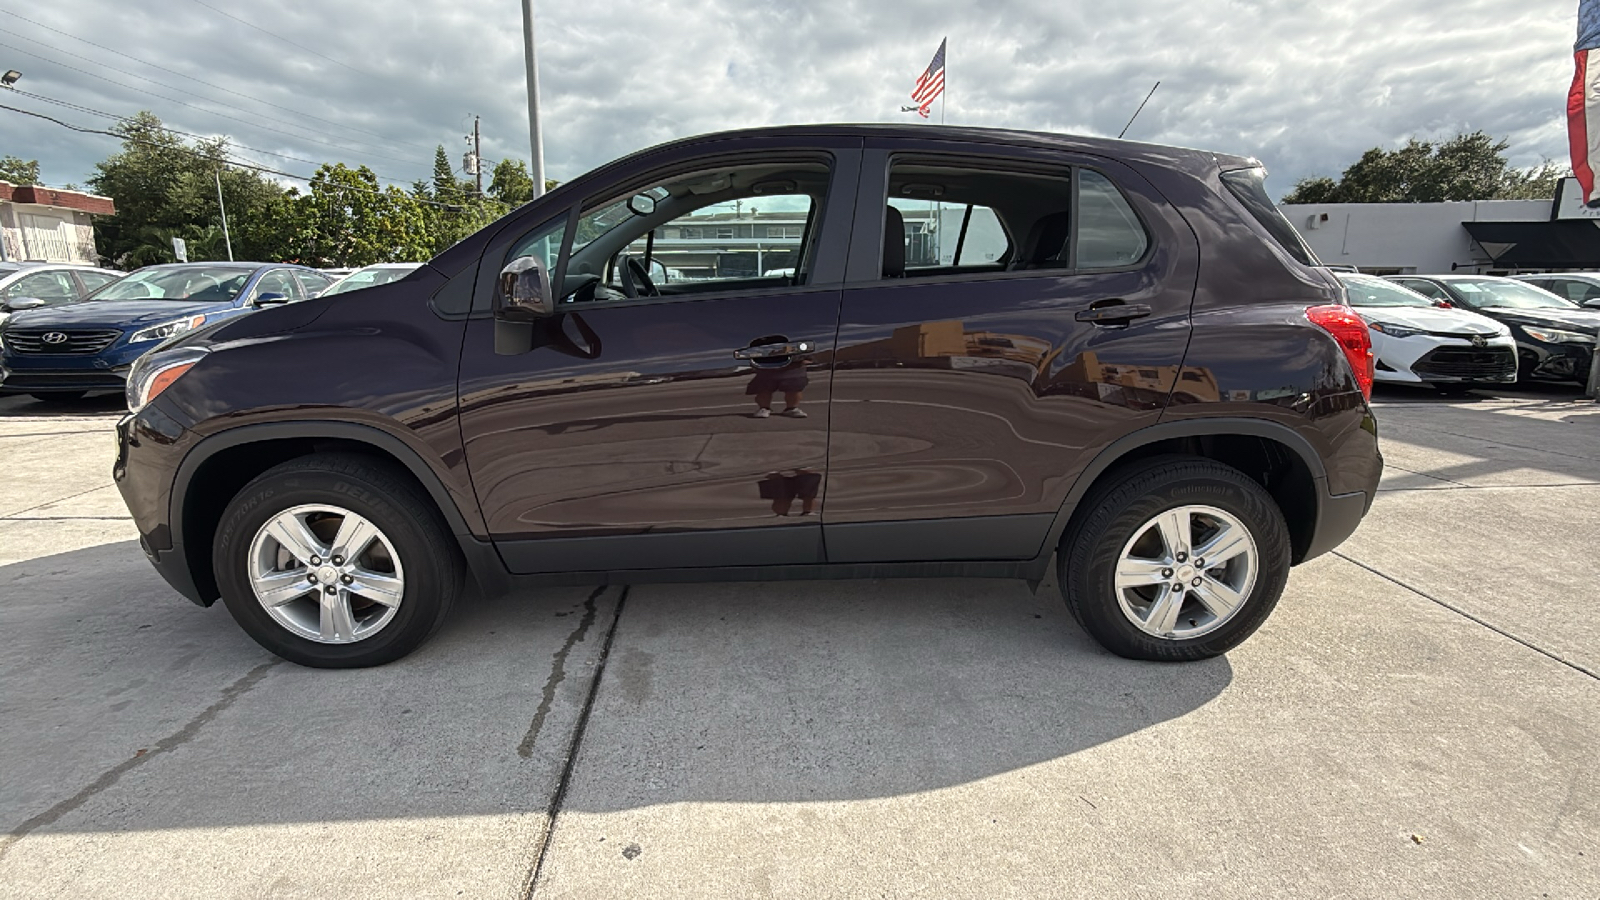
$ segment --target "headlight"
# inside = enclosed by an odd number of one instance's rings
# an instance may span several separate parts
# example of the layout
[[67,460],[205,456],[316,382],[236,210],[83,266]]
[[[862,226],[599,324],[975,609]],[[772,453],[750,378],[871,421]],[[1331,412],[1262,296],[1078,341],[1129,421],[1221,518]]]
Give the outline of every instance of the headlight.
[[156,340],[163,340],[187,332],[202,325],[206,320],[205,315],[197,315],[164,323],[135,332],[130,338],[130,343],[135,343]]
[[1597,341],[1594,336],[1581,333],[1557,329],[1534,328],[1525,326],[1524,329],[1528,335],[1537,340],[1547,343],[1593,344]]
[[200,361],[207,353],[207,349],[195,347],[183,347],[167,352],[146,354],[137,361],[130,372],[126,384],[126,399],[130,412],[136,413]]
[[1395,338],[1406,338],[1422,334],[1422,330],[1398,324],[1378,321],[1368,323],[1371,329]]

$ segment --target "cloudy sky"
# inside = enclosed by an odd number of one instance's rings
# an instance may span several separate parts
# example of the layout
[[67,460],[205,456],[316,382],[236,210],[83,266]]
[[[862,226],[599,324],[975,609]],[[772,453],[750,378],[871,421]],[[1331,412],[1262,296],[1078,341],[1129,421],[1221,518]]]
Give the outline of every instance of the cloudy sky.
[[[787,123],[921,120],[898,109],[943,36],[949,35],[949,123],[1115,136],[1155,80],[1162,85],[1127,137],[1248,154],[1267,162],[1275,196],[1306,175],[1335,175],[1369,147],[1481,129],[1510,141],[1512,162],[1566,161],[1564,102],[1572,66],[1576,0],[1367,0],[1324,4],[1297,0],[1122,0],[1118,3],[1041,0],[870,2],[866,0],[536,0],[547,176],[564,180],[617,156],[671,138],[727,128]],[[59,0],[46,4],[0,0],[0,67],[25,73],[15,87],[83,110],[0,90],[0,103],[103,129],[112,115],[151,109],[175,130],[232,138],[241,157],[302,175],[324,160],[368,165],[383,178],[403,183],[430,174],[434,145],[443,144],[459,167],[473,113],[481,116],[486,159],[529,156],[520,11],[518,0],[431,2],[312,0]],[[0,153],[40,159],[49,184],[84,181],[117,142],[0,109]]]

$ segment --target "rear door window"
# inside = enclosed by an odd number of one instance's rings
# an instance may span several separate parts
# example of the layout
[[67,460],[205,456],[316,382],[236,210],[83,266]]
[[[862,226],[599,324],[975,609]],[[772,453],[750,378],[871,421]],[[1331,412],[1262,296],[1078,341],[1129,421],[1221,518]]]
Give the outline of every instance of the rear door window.
[[1117,187],[1105,176],[1092,170],[1080,169],[1078,184],[1078,213],[1076,267],[1080,269],[1105,269],[1132,265],[1141,259],[1149,245],[1144,227]]
[[1119,188],[1103,173],[1089,169],[1055,168],[1019,162],[1013,170],[1000,161],[974,162],[903,158],[894,161],[889,177],[886,223],[891,232],[898,226],[904,253],[892,252],[893,236],[885,239],[884,278],[908,278],[1051,270],[1096,271],[1136,265],[1152,247],[1147,229]]

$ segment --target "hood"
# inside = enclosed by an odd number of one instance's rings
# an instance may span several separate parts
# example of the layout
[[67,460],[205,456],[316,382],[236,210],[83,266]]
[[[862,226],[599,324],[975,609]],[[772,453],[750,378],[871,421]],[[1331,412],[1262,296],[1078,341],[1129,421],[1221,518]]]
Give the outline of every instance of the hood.
[[157,324],[186,316],[234,308],[228,303],[163,300],[118,300],[96,301],[91,300],[15,313],[6,324],[8,328],[73,328],[94,327],[126,329]]
[[1351,306],[1367,322],[1394,323],[1432,333],[1496,335],[1502,333],[1503,327],[1491,318],[1466,310],[1430,307]]
[[1490,308],[1484,311],[1485,315],[1502,322],[1526,325],[1556,327],[1592,335],[1600,334],[1600,310],[1547,308],[1535,309]]

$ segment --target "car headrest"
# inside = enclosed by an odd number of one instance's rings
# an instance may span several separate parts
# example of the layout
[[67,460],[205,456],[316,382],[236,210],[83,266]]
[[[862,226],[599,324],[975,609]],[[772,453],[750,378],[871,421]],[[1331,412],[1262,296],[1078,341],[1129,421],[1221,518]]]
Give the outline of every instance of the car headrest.
[[883,243],[882,275],[886,278],[896,278],[903,277],[905,273],[905,231],[903,218],[899,210],[892,206],[886,206],[885,225]]
[[1015,269],[1041,268],[1047,262],[1061,259],[1066,249],[1066,245],[1070,232],[1070,214],[1067,210],[1042,216],[1032,225],[1018,255],[1011,266]]

